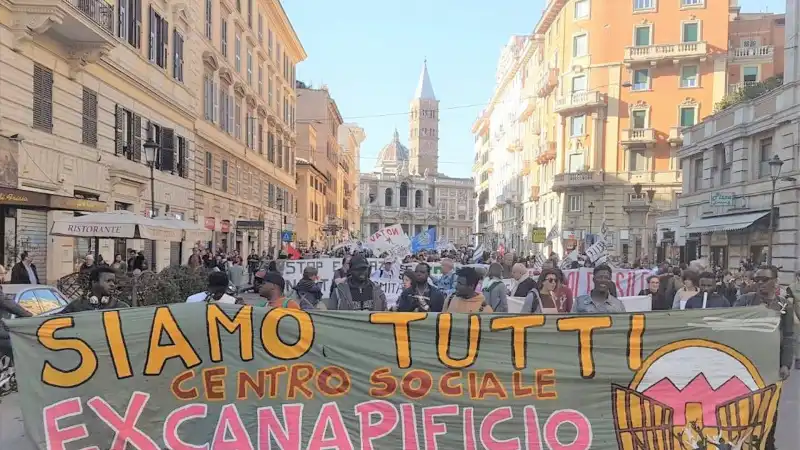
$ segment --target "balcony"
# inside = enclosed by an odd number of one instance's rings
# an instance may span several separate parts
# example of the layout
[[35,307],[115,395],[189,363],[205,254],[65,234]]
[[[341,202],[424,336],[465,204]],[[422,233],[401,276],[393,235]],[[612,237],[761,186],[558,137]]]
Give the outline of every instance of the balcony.
[[522,151],[523,147],[521,140],[517,139],[516,139],[511,142],[510,142],[506,148],[508,152],[512,153]]
[[744,81],[739,83],[729,84],[727,94],[735,93],[741,90],[759,85],[760,81]]
[[114,6],[102,0],[11,0],[11,8],[18,20],[25,21],[24,33],[18,35],[15,50],[22,50],[21,45],[39,34],[47,34],[70,49],[72,59],[81,65],[96,61],[105,54],[118,42],[114,35]]
[[548,95],[558,86],[559,72],[557,68],[552,68],[544,71],[541,79],[540,79],[537,91],[537,95],[540,97],[545,97]]
[[557,99],[555,107],[555,112],[564,115],[569,115],[580,110],[594,108],[606,105],[605,104],[604,96],[600,92],[594,91],[579,91]]
[[624,146],[633,146],[637,145],[650,146],[656,144],[656,136],[654,128],[644,128],[642,129],[623,129],[621,135],[620,143]]
[[540,187],[538,186],[531,186],[530,191],[529,201],[538,201],[540,196]]
[[750,47],[734,48],[729,51],[729,60],[734,62],[767,61],[771,61],[774,56],[774,46],[761,46],[757,47]]
[[532,165],[533,165],[531,160],[524,160],[523,162],[521,174],[526,175],[530,174],[532,169]]
[[625,47],[624,62],[629,65],[635,63],[648,63],[655,64],[660,61],[670,61],[677,62],[687,59],[703,59],[707,57],[708,47],[706,42],[693,42],[689,43],[663,44]]
[[557,192],[562,191],[588,188],[592,187],[596,187],[600,185],[604,182],[604,173],[596,171],[588,171],[586,172],[579,172],[558,174],[554,176],[553,185],[552,189]]
[[520,112],[519,120],[522,121],[526,120],[532,114],[535,109],[536,103],[536,98],[528,98],[525,102],[525,107],[521,113]]
[[494,172],[494,163],[491,161],[489,161],[485,166],[486,172],[490,174]]
[[668,138],[668,142],[673,146],[682,146],[683,142],[683,127],[671,127]]
[[556,142],[552,141],[548,141],[546,144],[545,150],[538,155],[536,159],[537,163],[541,165],[553,160],[556,158],[557,150],[557,146]]

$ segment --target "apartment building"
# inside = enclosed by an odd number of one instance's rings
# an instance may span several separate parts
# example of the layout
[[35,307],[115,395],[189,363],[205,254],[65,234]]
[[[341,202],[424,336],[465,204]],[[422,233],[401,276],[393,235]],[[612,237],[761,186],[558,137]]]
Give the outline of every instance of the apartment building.
[[[90,239],[47,236],[53,221],[67,215],[125,209],[138,214],[168,215],[186,220],[198,220],[194,188],[196,139],[194,131],[196,74],[186,66],[199,51],[191,39],[193,4],[167,5],[157,2],[130,0],[115,4],[99,0],[30,2],[12,0],[0,6],[0,152],[2,156],[0,198],[3,265],[10,268],[21,251],[28,251],[38,268],[40,281],[52,283],[75,270],[75,262],[94,250]],[[99,252],[108,262],[128,248],[143,249],[149,258],[155,256],[155,270],[184,260],[194,243],[146,242],[139,240],[101,240]],[[151,207],[150,175],[142,145],[151,138],[158,147],[158,158],[154,161],[155,207]]]
[[[326,199],[321,207],[326,239],[331,242],[336,241],[345,231],[350,229],[350,222],[346,220],[347,212],[344,208],[344,185],[347,179],[343,175],[342,161],[347,166],[347,158],[343,154],[339,145],[339,128],[344,123],[337,105],[326,85],[317,89],[298,82],[297,124],[310,124],[313,128],[303,127],[299,129],[302,141],[309,142],[309,147],[297,147],[297,157],[308,161],[324,174],[325,185],[322,189]],[[316,132],[315,145],[304,135],[311,128]]]
[[197,43],[195,96],[201,100],[196,120],[197,142],[195,154],[197,195],[196,202],[197,214],[209,230],[213,230],[215,248],[248,252],[252,249],[276,254],[282,245],[280,230],[293,230],[297,208],[295,175],[297,94],[295,88],[295,66],[306,58],[306,54],[280,2],[252,0],[236,0],[235,4],[224,0],[204,0],[201,11],[193,17],[202,17],[202,22],[193,23]]
[[[754,264],[774,264],[780,268],[780,281],[784,284],[792,282],[794,272],[800,268],[797,261],[800,224],[798,207],[800,168],[800,109],[797,105],[800,55],[795,44],[782,48],[775,46],[775,73],[782,73],[783,85],[769,85],[775,88],[752,92],[696,125],[683,130],[684,142],[678,153],[683,173],[683,187],[675,217],[670,224],[661,223],[658,236],[667,235],[665,246],[675,245],[675,252],[688,259],[703,257],[724,268],[738,268],[741,260],[749,260]],[[779,24],[786,38],[777,37],[774,29],[769,34],[775,43],[790,42],[800,34],[800,13],[795,0],[787,6],[787,15],[768,19]],[[752,29],[752,38],[742,33],[735,42],[769,42],[760,39],[762,27]],[[760,48],[749,44],[738,49]],[[735,50],[741,55],[746,51]]]
[[343,171],[343,209],[345,213],[344,219],[350,224],[348,230],[349,237],[359,237],[359,230],[361,230],[361,217],[362,213],[359,199],[360,173],[360,148],[367,136],[364,129],[354,123],[344,123],[339,128],[338,138],[339,146],[344,157],[340,163],[340,167]]
[[742,13],[739,6],[731,7],[729,38],[728,65],[728,94],[745,88],[752,87],[773,77],[782,76],[784,64],[783,50],[786,41],[785,32],[785,15],[769,13]]
[[[324,208],[327,202],[327,190],[328,180],[326,174],[317,167],[314,160],[307,160],[300,157],[296,157],[298,209],[296,231],[299,248],[323,248],[326,242]],[[299,124],[298,143],[299,148],[316,148],[316,129],[312,123]]]

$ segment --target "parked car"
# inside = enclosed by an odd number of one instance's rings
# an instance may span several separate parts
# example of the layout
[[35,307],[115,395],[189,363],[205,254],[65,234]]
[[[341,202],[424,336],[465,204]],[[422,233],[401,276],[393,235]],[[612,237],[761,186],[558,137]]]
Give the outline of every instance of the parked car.
[[[6,299],[13,300],[16,304],[25,309],[35,316],[45,314],[53,314],[58,312],[70,303],[70,300],[55,287],[46,285],[18,284],[3,284],[2,291]],[[0,314],[0,318],[13,318],[13,316]]]

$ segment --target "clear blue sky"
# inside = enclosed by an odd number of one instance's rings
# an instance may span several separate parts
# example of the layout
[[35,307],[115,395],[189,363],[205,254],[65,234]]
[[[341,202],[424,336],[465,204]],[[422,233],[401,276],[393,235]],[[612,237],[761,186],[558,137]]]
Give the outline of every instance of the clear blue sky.
[[[417,83],[423,61],[426,57],[435,94],[440,101],[440,171],[452,176],[470,176],[473,159],[473,139],[469,128],[493,91],[496,63],[501,50],[512,34],[529,34],[540,16],[545,0],[487,2],[476,0],[408,0],[398,3],[372,0],[314,1],[287,0],[282,3],[308,54],[308,59],[297,66],[297,78],[316,87],[326,83],[346,121],[358,122],[369,136],[362,146],[361,170],[366,172],[373,169],[378,151],[390,140],[395,126],[407,144],[408,126],[406,113]],[[785,0],[739,0],[744,11],[785,12]]]

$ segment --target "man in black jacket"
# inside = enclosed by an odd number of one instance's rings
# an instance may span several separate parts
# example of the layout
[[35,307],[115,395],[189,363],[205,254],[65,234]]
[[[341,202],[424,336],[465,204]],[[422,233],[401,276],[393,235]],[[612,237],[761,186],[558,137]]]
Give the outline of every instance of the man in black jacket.
[[116,274],[115,270],[106,266],[98,266],[91,271],[89,275],[90,288],[81,299],[74,301],[65,307],[63,311],[65,314],[85,311],[100,310],[123,308],[129,308],[128,304],[114,297],[115,280]]
[[295,291],[297,300],[302,310],[314,310],[322,297],[321,287],[317,283],[318,275],[318,271],[316,267],[308,266],[304,268],[302,279],[297,283],[293,289]]
[[20,255],[20,261],[13,266],[12,270],[10,284],[39,284],[38,273],[36,267],[32,262],[32,259],[27,251],[23,251]]
[[415,278],[412,282],[412,286],[403,290],[398,300],[397,309],[400,312],[411,312],[415,311],[426,312],[441,312],[444,304],[445,298],[443,293],[437,288],[429,283],[430,271],[430,266],[424,262],[417,265],[414,272]]

